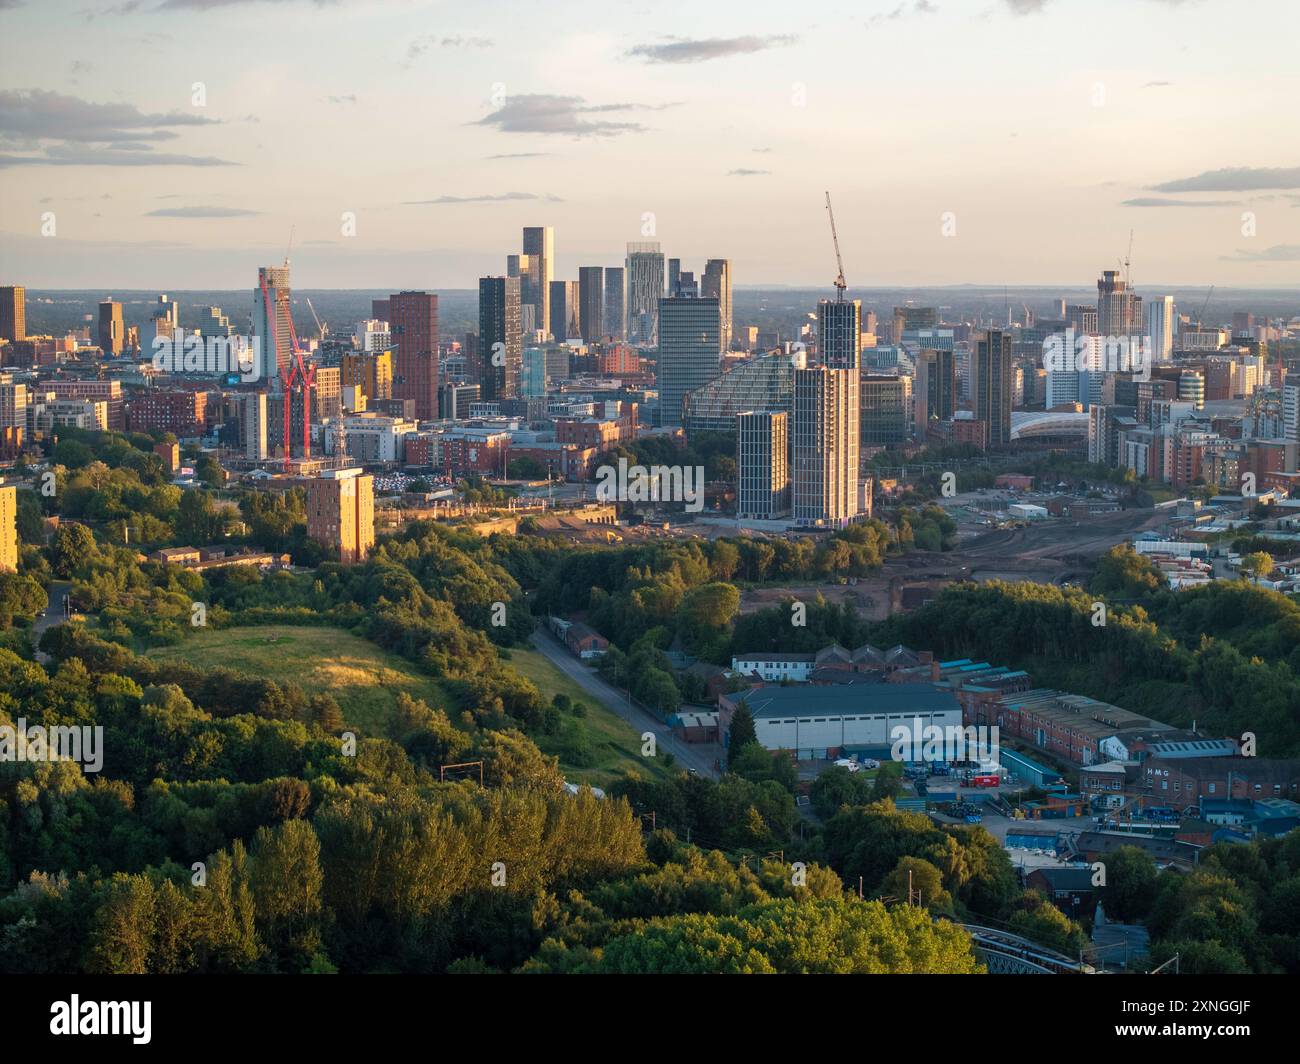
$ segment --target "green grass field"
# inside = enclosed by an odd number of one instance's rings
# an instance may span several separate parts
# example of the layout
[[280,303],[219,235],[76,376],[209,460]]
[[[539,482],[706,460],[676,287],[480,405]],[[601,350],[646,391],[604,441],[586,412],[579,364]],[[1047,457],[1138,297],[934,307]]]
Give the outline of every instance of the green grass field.
[[180,645],[151,649],[146,656],[159,659],[177,659],[204,668],[221,666],[283,682],[294,682],[310,694],[329,693],[338,701],[347,722],[370,735],[386,735],[386,723],[401,692],[451,713],[452,703],[435,680],[421,673],[415,666],[368,641],[337,628],[302,626],[247,626],[197,632]]
[[[303,626],[245,626],[197,631],[181,645],[150,649],[146,655],[155,659],[180,660],[202,668],[225,667],[279,681],[295,683],[309,693],[328,692],[338,701],[347,723],[370,735],[383,736],[398,695],[403,692],[455,717],[452,701],[435,680],[421,673],[413,664],[339,628]],[[534,737],[542,751],[558,757],[568,779],[603,787],[632,767],[651,778],[666,774],[661,759],[641,758],[639,732],[586,694],[577,684],[534,649],[509,650],[506,664],[535,683],[548,702],[559,692],[589,707],[585,718],[566,715],[561,733]]]
[[[510,648],[507,664],[534,683],[548,702],[557,694],[564,694],[588,707],[586,718],[566,719],[566,731],[558,736],[538,736],[535,741],[543,751],[559,757],[569,781],[604,786],[634,768],[644,777],[665,778],[669,772],[661,758],[643,758],[640,753],[641,744],[640,733],[616,714],[602,706],[589,694],[535,649]],[[585,738],[585,743],[577,739],[579,731]],[[572,757],[576,749],[582,751],[580,756]]]

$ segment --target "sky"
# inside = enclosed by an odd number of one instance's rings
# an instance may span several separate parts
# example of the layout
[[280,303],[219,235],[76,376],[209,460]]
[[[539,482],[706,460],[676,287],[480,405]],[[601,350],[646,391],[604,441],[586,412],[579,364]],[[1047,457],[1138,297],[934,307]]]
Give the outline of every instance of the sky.
[[555,227],[558,277],[576,278],[579,265],[620,265],[627,241],[652,240],[699,272],[708,257],[731,258],[735,284],[830,285],[837,273],[824,200],[830,190],[850,285],[1088,284],[1131,252],[1133,283],[1300,288],[1300,4],[1290,0],[954,0],[576,2],[572,0],[0,0],[0,283],[42,288],[249,288],[259,266],[291,255],[295,288],[474,288],[480,275],[501,273],[526,224]]

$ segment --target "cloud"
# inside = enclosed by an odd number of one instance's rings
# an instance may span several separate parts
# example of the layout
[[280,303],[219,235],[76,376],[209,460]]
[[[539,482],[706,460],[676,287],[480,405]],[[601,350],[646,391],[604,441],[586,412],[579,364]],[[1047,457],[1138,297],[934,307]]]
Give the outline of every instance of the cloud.
[[730,38],[691,39],[676,37],[664,37],[660,43],[635,46],[626,53],[630,57],[642,58],[651,63],[693,63],[739,55],[750,54],[794,43],[798,39],[791,35],[756,36],[747,35]]
[[[207,10],[257,2],[266,3],[281,3],[292,2],[292,0],[165,0],[158,9],[189,10]],[[313,4],[318,7],[334,6],[341,0],[312,0]]]
[[214,206],[196,206],[192,207],[164,208],[147,212],[146,216],[151,217],[183,218],[194,219],[223,218],[255,216],[262,212],[253,210]]
[[472,124],[494,127],[502,132],[559,134],[577,137],[605,137],[644,131],[647,127],[638,122],[594,120],[585,116],[643,109],[660,109],[634,104],[588,105],[583,97],[546,94],[523,94],[509,97],[502,107]]
[[[1041,12],[1047,7],[1049,0],[1004,0],[1014,14],[1023,15]],[[1186,3],[1194,3],[1198,0],[1155,0],[1155,2],[1162,3],[1168,6],[1180,6]]]
[[501,202],[514,201],[529,201],[564,202],[560,197],[550,194],[515,192],[498,194],[483,194],[464,196],[446,195],[431,199],[414,201],[404,201],[404,205],[438,205]]
[[757,169],[737,168],[728,172],[727,176],[738,176],[743,177],[765,175],[769,175],[771,171],[763,169]]
[[554,153],[544,152],[521,152],[519,153],[502,153],[490,155],[484,158],[491,160],[497,160],[518,159],[542,157],[547,157]]
[[109,143],[120,140],[136,141],[173,139],[177,135],[167,127],[185,127],[218,124],[217,120],[190,113],[147,114],[127,103],[95,103],[52,90],[0,90],[0,139],[27,141],[56,140],[90,143]]
[[355,94],[349,94],[345,95],[330,95],[326,97],[327,101],[333,104],[355,104],[359,101]]
[[171,166],[220,167],[241,165],[218,158],[156,152],[149,150],[94,149],[70,146],[52,146],[42,155],[0,155],[0,169],[18,166]]
[[[886,22],[896,21],[905,17],[909,12],[908,4],[900,4],[890,11],[874,14],[867,19],[866,24],[871,26]],[[933,14],[938,12],[938,7],[929,0],[917,0],[910,8],[910,13],[917,14]]]
[[415,61],[435,46],[446,48],[488,48],[493,46],[493,40],[479,36],[457,35],[440,36],[434,35],[423,35],[412,40],[408,46],[406,61],[407,65]]
[[1143,87],[1167,87],[1172,85],[1172,82],[1164,80],[1155,80],[1146,82]]
[[1187,207],[1196,208],[1237,206],[1237,201],[1224,200],[1191,201],[1157,197],[1141,197],[1123,201],[1121,205],[1133,207]]
[[1294,188],[1300,187],[1300,167],[1282,168],[1260,168],[1238,167],[1204,172],[1196,176],[1167,182],[1149,187],[1152,191],[1171,192],[1200,191],[1251,191],[1265,189]]
[[1239,249],[1235,255],[1226,255],[1219,257],[1224,261],[1268,263],[1273,262],[1295,262],[1300,261],[1300,243],[1290,245],[1274,245],[1261,251],[1254,251]]

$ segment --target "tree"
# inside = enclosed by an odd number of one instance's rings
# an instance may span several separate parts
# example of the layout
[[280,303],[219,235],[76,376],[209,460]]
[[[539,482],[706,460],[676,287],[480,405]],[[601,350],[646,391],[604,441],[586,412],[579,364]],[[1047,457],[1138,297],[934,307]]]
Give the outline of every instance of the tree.
[[1241,571],[1243,575],[1251,578],[1257,583],[1271,574],[1274,568],[1274,561],[1271,555],[1263,551],[1258,551],[1245,555],[1241,560]]
[[50,549],[50,557],[51,565],[56,576],[65,579],[70,578],[92,559],[97,552],[93,533],[87,526],[80,524],[61,524],[54,536]]
[[728,769],[732,768],[736,759],[745,746],[758,743],[756,729],[752,715],[747,705],[742,702],[733,714],[728,733]]
[[621,973],[673,973],[906,974],[911,973],[970,974],[979,971],[967,933],[952,923],[933,921],[925,911],[904,905],[890,910],[880,903],[839,898],[800,901],[789,897],[747,907],[732,917],[698,913],[656,919],[630,933],[614,938],[606,946],[598,970]]
[[953,910],[953,898],[944,887],[943,874],[935,865],[926,860],[915,857],[905,857],[900,859],[894,870],[885,879],[880,888],[883,895],[920,906],[931,912],[951,914]]
[[1101,899],[1107,919],[1128,923],[1140,921],[1147,916],[1155,899],[1157,886],[1157,870],[1153,859],[1141,848],[1124,846],[1106,858],[1106,884],[1101,893]]

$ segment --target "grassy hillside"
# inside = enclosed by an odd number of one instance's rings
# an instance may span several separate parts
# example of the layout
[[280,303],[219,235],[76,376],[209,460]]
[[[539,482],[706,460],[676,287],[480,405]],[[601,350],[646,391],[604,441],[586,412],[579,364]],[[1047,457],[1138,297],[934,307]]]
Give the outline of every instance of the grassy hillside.
[[[309,693],[328,692],[338,701],[347,722],[368,734],[382,736],[398,695],[404,692],[456,717],[452,701],[435,680],[422,674],[414,665],[359,637],[336,628],[304,626],[249,626],[197,631],[182,644],[148,650],[148,657],[181,660],[203,668],[222,666],[282,681],[296,683]],[[566,717],[560,734],[534,736],[541,750],[558,757],[569,780],[605,786],[631,767],[652,778],[665,773],[661,760],[641,758],[639,735],[629,724],[599,704],[537,651],[514,648],[508,654],[508,665],[535,683],[548,702],[559,692],[589,707],[585,718]]]
[[384,735],[386,722],[400,692],[451,712],[452,704],[435,680],[422,674],[414,665],[353,634],[330,627],[252,626],[197,632],[180,645],[156,648],[148,652],[149,658],[178,659],[205,668],[222,666],[271,679],[296,683],[309,693],[328,692],[338,701],[347,722],[372,735]]
[[[536,744],[545,752],[559,757],[569,780],[603,786],[632,768],[645,777],[660,778],[668,774],[661,758],[645,758],[640,755],[641,736],[630,724],[600,704],[538,651],[531,649],[511,648],[508,664],[536,685],[548,702],[560,692],[587,706],[587,716],[579,720],[569,719],[566,723],[566,731],[557,736],[535,736]],[[583,743],[576,733],[580,732],[586,737]]]

